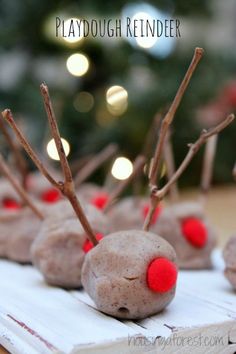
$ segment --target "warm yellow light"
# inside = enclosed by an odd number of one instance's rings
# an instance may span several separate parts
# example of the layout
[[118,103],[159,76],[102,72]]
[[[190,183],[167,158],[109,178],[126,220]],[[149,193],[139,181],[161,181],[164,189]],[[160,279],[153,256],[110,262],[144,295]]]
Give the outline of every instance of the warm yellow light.
[[106,94],[107,103],[113,106],[114,105],[118,104],[121,102],[126,101],[128,97],[128,92],[121,86],[116,86],[118,85],[110,87],[107,91]]
[[[64,28],[63,30],[65,34],[69,33],[69,36],[67,37],[63,37],[63,40],[69,43],[75,43],[80,41],[84,39],[84,37],[80,34],[83,33],[83,22],[80,23],[80,33],[77,26],[76,25],[76,21],[81,21],[80,19],[76,18],[70,18],[64,22]],[[74,36],[73,37],[70,33],[71,26],[73,29],[72,33],[73,31]]]
[[67,63],[66,63],[68,71],[73,75],[76,76],[83,76],[88,71],[89,67],[89,61],[87,57],[83,54],[79,53],[74,53],[76,54],[72,54],[67,60]]
[[121,86],[116,85],[111,87],[107,90],[106,95],[107,107],[110,113],[114,115],[119,115],[123,114],[126,110],[128,105],[128,92]]
[[[52,139],[48,142],[47,147],[47,152],[50,158],[54,160],[59,160],[59,156],[57,150],[54,139]],[[70,151],[70,146],[68,142],[65,139],[61,138],[61,140],[66,156],[68,156]]]
[[[136,29],[135,30],[137,37],[135,38],[138,45],[143,48],[148,48],[146,49],[153,47],[157,41],[158,38],[154,36],[148,35],[150,36],[145,36],[142,32],[141,22],[137,21],[136,26],[135,24]],[[131,22],[131,27],[135,28],[134,27],[134,25],[133,21],[136,20],[140,20],[144,21],[146,20],[150,21],[151,24],[153,20],[153,17],[147,13],[143,12],[138,12],[132,17]]]
[[119,180],[124,180],[126,179],[132,174],[133,170],[133,166],[132,162],[128,159],[124,157],[118,157],[115,161],[112,167],[111,173],[113,176],[114,177]]

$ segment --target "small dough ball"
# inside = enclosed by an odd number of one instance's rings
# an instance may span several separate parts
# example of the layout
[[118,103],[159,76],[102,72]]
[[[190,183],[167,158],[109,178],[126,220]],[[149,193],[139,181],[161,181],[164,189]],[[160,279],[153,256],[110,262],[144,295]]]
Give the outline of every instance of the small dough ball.
[[21,207],[22,202],[21,199],[18,194],[9,182],[9,181],[3,178],[0,178],[0,210],[5,210],[14,211],[20,209]]
[[145,214],[146,208],[149,204],[149,200],[145,198],[135,197],[128,197],[123,199],[116,204],[111,209],[108,213],[111,223],[111,228],[113,232],[124,230],[137,229],[141,229],[145,219]]
[[[43,202],[43,203],[50,204],[56,203],[62,199],[63,197],[59,190],[52,186],[50,182],[39,172],[35,172],[31,173],[27,178],[27,183],[28,191],[35,197],[39,200]],[[55,179],[58,180],[62,180],[62,176],[55,170],[51,172]]]
[[232,236],[227,243],[225,247],[223,252],[223,256],[225,263],[225,269],[224,273],[226,277],[229,281],[235,290],[236,288],[236,236]]
[[78,193],[79,199],[81,199],[88,203],[92,203],[95,198],[101,193],[103,194],[107,193],[106,189],[104,187],[97,185],[93,183],[82,183],[76,190],[77,195]]
[[[1,226],[8,230],[8,234],[5,234],[5,253],[4,257],[8,258],[11,260],[22,263],[31,263],[31,258],[30,251],[31,245],[34,240],[38,234],[42,224],[42,220],[27,206],[13,213],[12,211],[7,213],[12,215],[8,222],[4,221]],[[61,202],[56,204],[51,205],[51,204],[46,205],[43,203],[38,201],[34,201],[34,203],[38,208],[46,219],[48,217],[52,214],[53,215],[61,210],[65,210],[66,204]]]
[[[40,271],[43,275],[47,283],[67,288],[77,288],[81,286],[81,270],[86,252],[91,248],[88,242],[87,237],[80,223],[71,206],[70,205],[62,211],[60,206],[55,214],[47,218],[44,222],[38,236],[32,245],[31,250],[32,262]],[[84,207],[85,213],[95,233],[99,235],[106,235],[109,228],[107,218],[93,206],[88,205]]]
[[151,226],[151,231],[161,236],[173,246],[176,252],[178,261],[178,266],[183,269],[208,269],[212,267],[211,254],[216,245],[216,232],[206,218],[201,203],[186,202],[184,203],[179,203],[170,207],[163,209],[155,225]]
[[82,283],[85,289],[94,301],[98,309],[103,312],[118,318],[135,319],[140,319],[157,313],[164,309],[174,298],[177,274],[176,257],[174,249],[163,239],[152,233],[138,230],[129,230],[113,233],[103,239],[86,255],[82,270]]
[[17,232],[18,228],[18,224],[21,217],[21,210],[16,210],[12,211],[6,210],[2,210],[0,213],[0,257],[5,258],[7,257],[7,244],[9,240],[15,232]]
[[30,209],[24,208],[23,212],[20,212],[17,218],[17,222],[8,226],[11,231],[11,235],[8,238],[6,244],[6,252],[5,256],[9,259],[21,263],[30,263],[31,261],[30,252],[30,248],[32,243],[36,237],[39,231],[41,226],[42,220],[37,217]]

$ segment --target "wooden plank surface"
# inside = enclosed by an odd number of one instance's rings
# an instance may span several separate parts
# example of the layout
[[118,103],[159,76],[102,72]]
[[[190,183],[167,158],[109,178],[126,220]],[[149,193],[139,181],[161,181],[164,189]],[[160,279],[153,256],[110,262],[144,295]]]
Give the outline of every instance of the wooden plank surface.
[[[166,310],[159,314],[140,321],[119,321],[97,311],[92,301],[85,292],[81,291],[68,292],[58,288],[47,286],[38,271],[30,266],[23,266],[6,261],[0,261],[1,282],[0,287],[1,300],[0,305],[0,343],[8,349],[12,354],[38,354],[65,353],[69,354],[88,353],[108,354],[113,353],[155,353],[160,346],[166,344],[162,349],[162,353],[190,353],[189,346],[182,347],[173,342],[178,338],[180,341],[187,338],[197,338],[201,335],[215,339],[220,338],[221,342],[219,347],[202,348],[194,347],[193,353],[234,353],[236,349],[236,296],[225,279],[222,272],[223,265],[218,251],[215,255],[215,269],[211,271],[181,271],[179,275],[177,294],[174,300]],[[153,340],[158,337],[171,343],[160,343]],[[137,338],[142,338],[143,342],[137,342]],[[147,339],[152,343],[147,346]]]

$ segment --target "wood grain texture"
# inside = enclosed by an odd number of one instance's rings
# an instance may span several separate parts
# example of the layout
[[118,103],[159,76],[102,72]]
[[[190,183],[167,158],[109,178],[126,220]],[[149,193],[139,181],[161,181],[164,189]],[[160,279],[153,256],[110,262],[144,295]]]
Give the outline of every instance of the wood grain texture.
[[101,354],[156,353],[160,351],[165,354],[177,353],[181,354],[190,353],[227,354],[236,352],[236,296],[222,274],[223,263],[218,251],[214,259],[215,268],[211,271],[181,271],[179,275],[177,294],[174,300],[166,310],[159,314],[140,321],[119,321],[97,311],[94,304],[87,294],[81,290],[68,292],[59,288],[47,286],[38,271],[30,266],[23,266],[6,261],[0,261],[1,282],[0,287],[1,300],[0,305],[0,343],[14,354],[41,354],[64,353],[68,354],[87,353]]

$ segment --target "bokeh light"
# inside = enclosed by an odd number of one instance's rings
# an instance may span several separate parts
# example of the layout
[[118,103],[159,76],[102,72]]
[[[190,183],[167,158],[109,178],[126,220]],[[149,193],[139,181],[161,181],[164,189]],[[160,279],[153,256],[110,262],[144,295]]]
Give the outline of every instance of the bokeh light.
[[93,107],[94,105],[94,99],[93,95],[88,92],[86,92],[85,91],[77,94],[74,100],[74,106],[77,111],[83,113],[89,112]]
[[[69,43],[76,43],[82,41],[84,38],[80,33],[78,28],[79,27],[74,25],[73,28],[74,35],[72,37],[72,35],[67,37],[63,37],[63,40]],[[76,21],[81,21],[80,19],[76,18],[70,18],[64,22],[64,30],[65,34],[70,33],[71,22],[72,23],[76,23]],[[83,32],[83,22],[81,22],[80,25],[80,30],[82,34]]]
[[112,167],[111,173],[113,177],[119,180],[124,180],[128,178],[132,174],[133,170],[133,165],[131,161],[125,157],[118,157],[115,161]]
[[[143,48],[149,48],[153,47],[156,43],[158,39],[158,37],[151,36],[142,36],[141,22],[138,22],[136,26],[136,32],[138,36],[138,37],[135,38],[138,45]],[[132,17],[131,22],[131,26],[133,29],[134,25],[134,20],[140,20],[144,21],[145,20],[149,20],[151,24],[153,17],[147,13],[145,12],[138,12]]]
[[116,86],[112,86],[107,90],[106,95],[107,106],[108,110],[111,114],[116,115],[118,116],[123,114],[127,109],[128,105],[128,93],[125,89],[125,88],[121,86],[115,85]]
[[[135,48],[139,47],[156,57],[163,59],[167,57],[171,54],[174,49],[176,41],[176,38],[172,37],[167,37],[163,35],[158,37],[156,35],[152,37],[151,33],[145,34],[144,33],[142,37],[141,22],[136,21],[135,26],[135,31],[138,35],[138,37],[131,36],[127,36],[126,33],[123,33],[123,38],[131,44]],[[128,3],[123,7],[122,14],[122,21],[125,22],[128,16],[131,20],[131,29],[134,28],[133,20],[142,20],[145,22],[147,19],[151,24],[153,20],[157,19],[163,23],[166,20],[171,19],[171,14],[164,12],[156,7],[152,5],[145,2]]]
[[72,54],[67,60],[67,63],[66,63],[68,71],[73,75],[76,76],[82,76],[86,74],[89,68],[89,61],[87,57],[83,54],[79,53],[74,53],[76,54]]
[[[47,147],[47,152],[50,158],[54,160],[59,160],[59,157],[56,146],[54,139],[52,139],[48,142]],[[68,156],[70,152],[70,146],[68,142],[65,139],[61,138],[61,140],[66,156]]]

